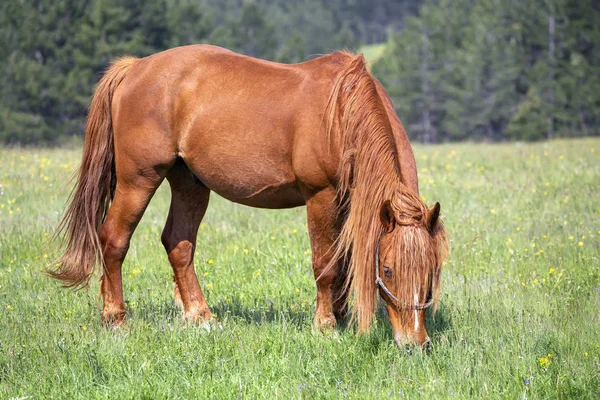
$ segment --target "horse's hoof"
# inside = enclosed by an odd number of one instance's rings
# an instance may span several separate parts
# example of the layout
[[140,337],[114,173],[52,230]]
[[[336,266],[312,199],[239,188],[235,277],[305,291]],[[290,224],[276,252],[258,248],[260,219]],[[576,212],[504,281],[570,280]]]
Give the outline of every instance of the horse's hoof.
[[314,329],[321,333],[325,336],[333,336],[337,334],[336,325],[336,320],[332,313],[329,315],[324,317],[316,316],[313,322]]
[[222,325],[217,322],[213,315],[208,307],[203,307],[199,309],[193,309],[188,311],[183,314],[183,319],[185,323],[190,324],[197,326],[206,332],[210,332],[216,330],[222,330]]
[[182,317],[185,322],[200,325],[209,320],[214,320],[213,315],[208,307],[204,306],[205,307],[192,307],[183,313]]
[[117,313],[112,314],[104,313],[102,315],[102,326],[108,329],[115,330],[120,328],[126,325],[125,316],[125,311]]
[[222,325],[219,323],[213,318],[211,318],[211,319],[203,321],[203,322],[199,324],[199,328],[208,332],[221,330],[222,332],[223,328]]

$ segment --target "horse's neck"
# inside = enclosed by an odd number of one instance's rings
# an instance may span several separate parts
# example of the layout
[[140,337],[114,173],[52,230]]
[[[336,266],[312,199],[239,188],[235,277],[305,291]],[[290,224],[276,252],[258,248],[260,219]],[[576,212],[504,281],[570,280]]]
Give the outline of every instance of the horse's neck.
[[[388,194],[398,191],[404,191],[408,189],[418,195],[418,184],[416,167],[414,155],[403,127],[392,108],[390,116],[390,111],[386,109],[387,121],[391,129],[391,135],[384,138],[369,138],[369,140],[387,141],[389,145],[382,148],[382,154],[377,156],[377,162],[382,164],[377,166],[371,171],[366,171],[374,185],[378,185],[387,187],[391,189]],[[390,135],[389,130],[384,130],[377,133],[381,135]]]
[[329,126],[338,133],[337,139],[329,143],[331,131],[329,127],[327,136],[328,144],[340,150],[338,172],[341,192],[346,193],[353,186],[352,182],[357,176],[361,176],[360,184],[364,187],[378,188],[382,185],[396,189],[401,186],[419,195],[415,159],[405,131],[395,112],[392,102],[382,85],[367,72],[363,58],[354,59],[346,74],[335,82],[325,113]]
[[411,190],[418,195],[419,193],[416,163],[413,151],[404,128],[396,113],[390,98],[386,91],[378,80],[374,79],[378,95],[385,109],[388,120],[391,127],[396,147],[397,160],[400,171],[400,178],[402,183]]
[[410,168],[410,164],[408,164],[401,159],[396,138],[390,132],[390,128],[376,129],[369,135],[362,135],[358,138],[369,143],[359,143],[352,168],[354,195],[374,202],[378,204],[390,199],[399,190],[406,190],[407,184],[402,173],[404,168]]

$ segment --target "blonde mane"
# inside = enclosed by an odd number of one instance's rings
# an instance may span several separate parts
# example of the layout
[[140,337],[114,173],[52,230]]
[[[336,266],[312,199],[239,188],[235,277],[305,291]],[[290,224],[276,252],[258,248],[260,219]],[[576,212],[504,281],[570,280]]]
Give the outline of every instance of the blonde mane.
[[[436,303],[439,293],[439,274],[446,251],[446,233],[440,220],[434,232],[429,232],[423,225],[427,209],[422,200],[401,181],[399,154],[388,116],[373,79],[368,71],[363,55],[353,56],[347,67],[341,71],[335,81],[325,114],[326,130],[329,142],[335,125],[340,131],[340,140],[337,193],[342,224],[341,232],[333,250],[333,256],[329,267],[334,268],[341,263],[347,270],[346,288],[353,296],[352,319],[358,323],[359,331],[367,331],[370,326],[377,306],[377,288],[375,276],[375,265],[376,249],[381,232],[380,209],[385,201],[389,200],[398,221],[398,229],[402,229],[396,247],[401,268],[395,275],[399,281],[397,288],[431,286],[431,293]],[[413,289],[403,290],[397,298],[406,304],[413,304]]]

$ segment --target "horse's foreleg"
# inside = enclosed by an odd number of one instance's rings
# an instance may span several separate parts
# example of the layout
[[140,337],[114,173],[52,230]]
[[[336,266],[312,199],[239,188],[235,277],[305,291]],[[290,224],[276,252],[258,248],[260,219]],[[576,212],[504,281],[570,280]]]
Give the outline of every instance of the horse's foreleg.
[[130,239],[148,204],[156,188],[160,184],[160,180],[149,186],[135,186],[127,185],[117,182],[115,195],[99,234],[104,260],[104,272],[101,279],[101,291],[104,301],[102,316],[104,324],[117,325],[123,322],[125,315],[125,310],[122,287],[121,267],[129,247]]
[[161,238],[168,255],[174,274],[176,302],[182,305],[184,313],[184,320],[198,322],[212,320],[212,315],[199,284],[194,267],[193,259],[198,228],[208,206],[210,190],[200,183],[195,181],[186,166],[177,164],[169,173],[167,177],[171,187],[172,197],[168,218]]
[[346,299],[340,294],[343,287],[343,277],[340,277],[340,268],[336,265],[328,269],[332,256],[334,242],[338,234],[338,228],[336,224],[337,213],[335,206],[336,202],[335,189],[327,188],[307,199],[307,220],[312,252],[312,261],[317,290],[316,311],[314,322],[315,327],[321,330],[336,326],[336,314],[342,314],[344,309],[340,302]]

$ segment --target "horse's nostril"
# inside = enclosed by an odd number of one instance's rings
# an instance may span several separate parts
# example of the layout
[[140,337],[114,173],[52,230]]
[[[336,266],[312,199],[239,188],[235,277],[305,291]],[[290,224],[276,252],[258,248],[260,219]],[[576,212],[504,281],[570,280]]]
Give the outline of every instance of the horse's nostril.
[[425,352],[429,352],[432,350],[433,346],[432,342],[428,337],[427,340],[423,343],[422,347]]
[[412,340],[407,342],[408,339],[403,340],[398,337],[395,337],[394,340],[397,346],[400,350],[404,350],[406,354],[410,355],[419,350],[428,353],[432,350],[433,344],[429,336],[425,341],[420,344],[420,340]]

